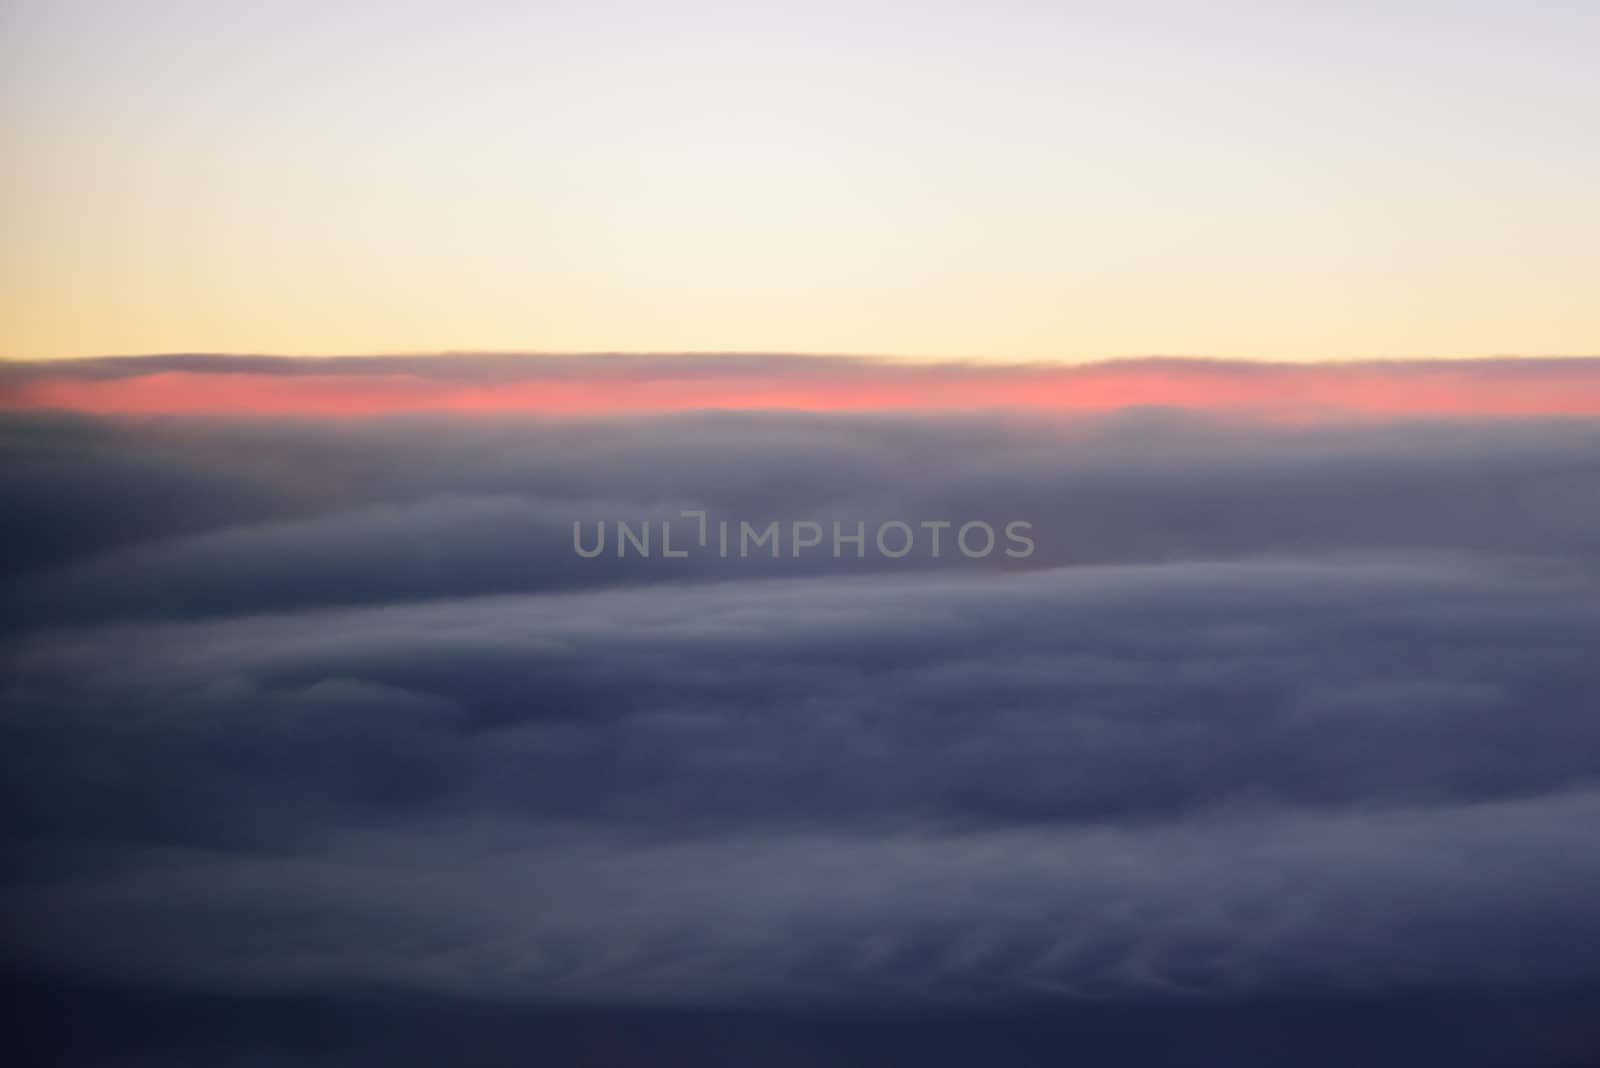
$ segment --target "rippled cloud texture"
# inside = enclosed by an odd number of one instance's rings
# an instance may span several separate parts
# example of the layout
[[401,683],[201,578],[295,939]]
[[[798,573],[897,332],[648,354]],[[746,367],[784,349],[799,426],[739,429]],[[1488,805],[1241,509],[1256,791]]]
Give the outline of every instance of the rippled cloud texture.
[[[1600,944],[1600,436],[1587,361],[1293,370],[1169,362],[1094,373],[1274,385],[1240,407],[1150,395],[1136,405],[937,404],[908,389],[989,372],[781,358],[738,364],[747,397],[874,386],[882,403],[780,406],[631,403],[660,389],[666,360],[616,357],[622,411],[334,415],[328,408],[208,416],[175,392],[177,414],[76,412],[24,404],[2,418],[5,845],[3,953],[17,996],[48,1020],[88,1007],[100,1038],[56,1031],[41,1048],[80,1063],[719,1063],[1584,1064],[1596,1050]],[[671,519],[686,509],[759,522],[1031,521],[1033,556],[576,557],[571,524]],[[241,365],[255,383],[434,382],[445,362]],[[105,361],[50,375],[85,389],[220,375],[216,360],[171,358],[152,364]],[[483,357],[447,366],[484,393],[534,378],[604,379],[575,363]],[[44,367],[12,366],[8,397],[38,389]],[[686,361],[679,379],[726,381],[725,363]],[[1321,390],[1344,373],[1380,405]],[[209,407],[236,409],[235,381]]]

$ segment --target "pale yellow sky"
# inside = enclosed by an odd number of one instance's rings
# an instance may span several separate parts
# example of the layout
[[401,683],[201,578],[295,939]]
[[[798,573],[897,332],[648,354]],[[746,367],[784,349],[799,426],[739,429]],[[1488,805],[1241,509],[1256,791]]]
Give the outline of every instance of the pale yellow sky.
[[1600,353],[1600,137],[1600,5],[1488,3],[1310,4],[901,4],[370,3],[12,0],[4,14],[5,230],[0,355],[25,358],[174,351],[321,353],[452,350],[766,350],[1075,360],[1152,353],[1294,359]]

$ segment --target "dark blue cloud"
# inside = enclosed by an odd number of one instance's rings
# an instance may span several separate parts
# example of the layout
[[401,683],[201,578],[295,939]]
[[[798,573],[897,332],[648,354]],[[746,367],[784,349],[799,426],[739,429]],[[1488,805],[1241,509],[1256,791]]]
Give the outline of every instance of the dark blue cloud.
[[[1406,1021],[1404,1005],[1499,1006],[1463,1063],[1572,1063],[1593,1037],[1573,1005],[1600,980],[1600,720],[1600,592],[1596,430],[1587,423],[1377,424],[1292,430],[1153,412],[1073,421],[751,415],[584,422],[121,423],[17,417],[6,422],[12,558],[0,722],[5,847],[17,874],[1,888],[0,956],[25,999],[53,990],[116,1021],[126,998],[149,998],[151,1019],[126,1025],[126,1045],[75,1046],[78,1063],[395,1063],[369,1022],[404,1002],[418,1051],[467,1017],[493,1032],[480,1063],[509,1063],[518,1032],[496,1006],[546,1014],[574,1057],[650,1059],[647,1048],[607,1046],[583,1020],[664,1020],[663,1063],[711,1063],[693,1020],[750,1020],[748,1046],[772,1063],[894,1063],[984,1048],[1000,1063],[1058,1063],[1067,1052],[1147,1063],[1277,1063],[1257,1045],[1373,1025],[1370,1041],[1318,1039],[1326,1063],[1431,1063],[1462,1040]],[[1026,561],[576,560],[571,519],[666,517],[687,506],[750,519],[1013,516],[1033,521],[1040,552]],[[324,1047],[260,1037],[286,998],[356,1030]],[[218,1016],[214,1043],[159,1037],[184,1005]],[[992,1037],[1007,1025],[1039,1040],[1008,1062]],[[1201,1044],[1134,1040],[1149,1025]]]

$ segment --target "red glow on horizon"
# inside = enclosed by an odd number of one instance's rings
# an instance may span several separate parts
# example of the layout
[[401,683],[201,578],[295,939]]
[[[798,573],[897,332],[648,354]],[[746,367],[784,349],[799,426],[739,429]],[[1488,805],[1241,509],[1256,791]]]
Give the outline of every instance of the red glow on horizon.
[[698,409],[840,411],[1013,409],[1092,412],[1144,405],[1213,410],[1247,410],[1289,417],[1326,412],[1377,415],[1600,415],[1600,371],[1587,361],[1568,370],[1520,371],[1513,361],[1498,361],[1481,371],[1456,362],[1435,368],[1424,364],[1386,365],[1110,364],[1082,367],[984,367],[972,365],[861,365],[796,374],[776,373],[674,376],[665,365],[625,374],[541,375],[537,369],[514,381],[485,383],[398,373],[328,373],[278,374],[226,371],[160,371],[108,379],[42,373],[0,387],[0,408],[61,409],[110,414],[231,414],[339,417],[431,412],[587,415],[678,412]]

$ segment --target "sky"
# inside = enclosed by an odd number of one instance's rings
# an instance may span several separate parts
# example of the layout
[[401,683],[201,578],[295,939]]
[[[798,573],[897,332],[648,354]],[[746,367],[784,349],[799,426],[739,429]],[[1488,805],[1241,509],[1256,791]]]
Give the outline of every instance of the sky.
[[506,1068],[527,1066],[1151,1068],[1589,1068],[1600,1061],[1600,387],[1600,3],[499,3],[0,0],[0,263],[0,1008],[13,1061],[77,1068]]
[[897,3],[424,3],[10,0],[4,5],[1,356],[27,358],[193,351],[302,354],[447,351],[777,351],[1072,361],[1159,354],[1290,360],[1593,354],[1599,349],[1600,142],[1584,133],[1600,105],[1600,8],[1588,3]]

